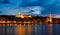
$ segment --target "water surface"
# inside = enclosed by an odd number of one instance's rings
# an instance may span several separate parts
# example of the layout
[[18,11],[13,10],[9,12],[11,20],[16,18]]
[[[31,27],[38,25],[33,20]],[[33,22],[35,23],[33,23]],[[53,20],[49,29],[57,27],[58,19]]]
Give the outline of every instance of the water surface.
[[0,35],[60,35],[60,24],[22,24],[24,25],[20,24],[0,24]]

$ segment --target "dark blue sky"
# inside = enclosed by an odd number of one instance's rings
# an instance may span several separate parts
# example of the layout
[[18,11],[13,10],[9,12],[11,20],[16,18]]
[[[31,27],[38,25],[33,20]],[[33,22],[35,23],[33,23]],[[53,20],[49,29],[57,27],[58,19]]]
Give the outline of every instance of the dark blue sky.
[[56,15],[60,15],[60,0],[0,0],[0,14],[11,15],[16,15],[19,11],[23,14],[27,14],[38,15],[43,15],[41,16],[49,15],[50,12],[52,12],[52,14],[56,16]]

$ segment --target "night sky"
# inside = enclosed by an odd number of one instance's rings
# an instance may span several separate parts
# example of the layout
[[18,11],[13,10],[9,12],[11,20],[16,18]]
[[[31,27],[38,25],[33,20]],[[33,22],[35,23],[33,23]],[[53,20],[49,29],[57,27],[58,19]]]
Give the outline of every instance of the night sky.
[[21,12],[23,14],[28,14],[41,16],[48,16],[50,13],[51,11],[54,17],[60,17],[60,0],[0,0],[0,15],[15,15],[19,12]]

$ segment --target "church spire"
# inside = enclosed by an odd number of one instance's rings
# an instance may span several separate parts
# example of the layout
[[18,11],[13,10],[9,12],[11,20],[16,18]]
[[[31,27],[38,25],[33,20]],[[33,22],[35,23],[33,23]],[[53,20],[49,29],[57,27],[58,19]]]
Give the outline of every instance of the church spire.
[[16,16],[18,18],[24,18],[24,17],[20,12],[20,10]]
[[18,15],[21,15],[20,11],[19,13],[18,11]]
[[52,13],[50,11],[50,20],[49,20],[52,24]]
[[21,15],[19,11],[17,15],[15,16],[17,17],[21,17],[19,16]]

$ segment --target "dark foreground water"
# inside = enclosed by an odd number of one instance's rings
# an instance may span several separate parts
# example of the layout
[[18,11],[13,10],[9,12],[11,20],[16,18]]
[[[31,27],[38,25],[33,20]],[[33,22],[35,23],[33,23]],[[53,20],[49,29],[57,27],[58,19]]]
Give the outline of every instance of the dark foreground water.
[[0,35],[60,35],[60,24],[25,24],[21,25],[23,24],[17,24],[19,25],[15,24],[0,24]]

